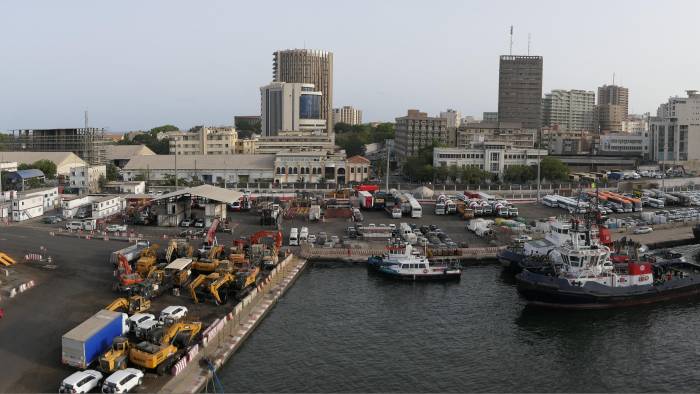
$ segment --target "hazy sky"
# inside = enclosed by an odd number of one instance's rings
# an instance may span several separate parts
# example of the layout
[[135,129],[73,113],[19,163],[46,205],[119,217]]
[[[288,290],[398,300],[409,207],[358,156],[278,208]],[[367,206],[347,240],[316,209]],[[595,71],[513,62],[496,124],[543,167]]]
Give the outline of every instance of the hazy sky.
[[152,1],[59,1],[3,0],[0,9],[0,130],[23,128],[74,127],[83,125],[83,110],[89,109],[90,125],[116,131],[150,128],[168,122],[185,129],[197,124],[231,124],[234,115],[259,115],[259,87],[270,82],[272,53],[278,49],[303,47],[328,50],[334,52],[334,106],[352,105],[363,110],[365,121],[391,120],[413,107],[435,114],[449,107],[468,115],[497,110],[498,56],[508,52],[508,28],[515,25],[514,54],[526,54],[528,31],[532,36],[532,54],[544,56],[544,92],[557,88],[595,90],[597,86],[610,82],[615,71],[617,81],[630,89],[630,112],[653,111],[671,95],[684,95],[685,89],[700,88],[700,34],[697,29],[700,2],[696,1],[404,1]]

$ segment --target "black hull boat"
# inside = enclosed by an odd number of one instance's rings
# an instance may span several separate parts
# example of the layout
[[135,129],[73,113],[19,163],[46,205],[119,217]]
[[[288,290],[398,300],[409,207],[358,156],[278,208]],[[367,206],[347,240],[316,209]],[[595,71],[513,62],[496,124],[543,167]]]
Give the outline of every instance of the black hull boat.
[[656,280],[653,284],[618,287],[613,287],[590,281],[583,284],[572,283],[564,278],[532,272],[525,270],[516,276],[518,293],[532,306],[548,308],[581,310],[594,309],[605,309],[649,304],[700,295],[700,267],[686,263],[679,263],[661,267],[655,267],[656,273],[665,268],[685,268],[675,271],[677,275],[669,275],[670,271],[661,275],[662,280]]

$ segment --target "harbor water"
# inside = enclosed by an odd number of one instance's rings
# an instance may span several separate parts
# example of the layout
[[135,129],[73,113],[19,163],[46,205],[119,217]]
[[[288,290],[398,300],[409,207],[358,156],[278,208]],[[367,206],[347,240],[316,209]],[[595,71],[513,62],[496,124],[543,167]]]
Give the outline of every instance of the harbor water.
[[700,334],[700,301],[689,300],[620,310],[598,311],[557,312],[528,309],[518,296],[512,279],[496,265],[471,267],[465,270],[461,281],[448,283],[416,283],[396,282],[371,274],[361,265],[316,263],[309,267],[252,336],[218,374],[225,390],[231,392],[461,392],[465,391],[498,392],[604,392],[697,391],[700,387]]

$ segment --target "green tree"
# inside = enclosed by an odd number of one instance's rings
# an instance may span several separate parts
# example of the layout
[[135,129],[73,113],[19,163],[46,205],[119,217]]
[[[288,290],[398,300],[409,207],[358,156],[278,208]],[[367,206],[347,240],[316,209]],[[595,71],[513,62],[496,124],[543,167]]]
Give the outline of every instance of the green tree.
[[13,136],[8,134],[0,133],[0,151],[9,151],[13,149],[12,145],[13,145],[14,140]]
[[106,167],[106,180],[111,182],[112,181],[117,181],[119,172],[118,167],[111,163],[108,163]]
[[56,174],[57,168],[56,164],[52,161],[46,159],[42,159],[33,163],[31,167],[41,170],[47,178],[51,179],[55,178]]
[[105,176],[104,175],[100,175],[99,180],[98,178],[98,183],[100,190],[102,189],[106,186],[107,180]]
[[491,178],[492,178],[492,174],[488,172],[473,166],[468,166],[463,169],[462,174],[462,181],[469,184],[478,184],[482,183]]
[[335,124],[334,129],[335,133],[339,134],[344,133],[350,132],[352,130],[352,126],[350,124],[342,122],[339,122]]
[[34,168],[31,164],[23,163],[19,163],[17,167],[18,170],[23,170],[32,169]]
[[437,181],[441,181],[443,182],[447,180],[449,176],[449,170],[447,166],[438,166],[435,170],[435,177]]
[[536,169],[533,173],[533,168],[528,166],[522,165],[514,165],[506,168],[503,173],[503,181],[515,183],[525,183],[536,178]]
[[382,123],[373,128],[371,134],[372,138],[372,142],[383,142],[388,139],[394,139],[395,135],[394,123]]
[[460,179],[462,175],[462,169],[456,165],[452,165],[448,167],[448,176],[450,180],[454,183],[456,183],[458,179]]
[[540,164],[540,173],[542,178],[551,181],[561,181],[568,180],[569,170],[567,166],[560,160],[551,156],[547,156],[542,158]]
[[156,127],[145,133],[136,135],[132,140],[122,140],[117,143],[121,145],[137,145],[141,144],[145,145],[155,153],[158,154],[169,154],[169,138],[157,139],[158,134],[164,132],[177,131],[179,128],[170,124]]

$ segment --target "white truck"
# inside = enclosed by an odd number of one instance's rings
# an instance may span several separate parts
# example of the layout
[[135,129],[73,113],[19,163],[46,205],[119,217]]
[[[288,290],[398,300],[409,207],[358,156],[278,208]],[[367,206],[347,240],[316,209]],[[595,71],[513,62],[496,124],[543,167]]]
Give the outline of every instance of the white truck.
[[321,209],[320,205],[311,205],[309,209],[309,220],[312,221],[316,221],[320,220],[321,214]]

